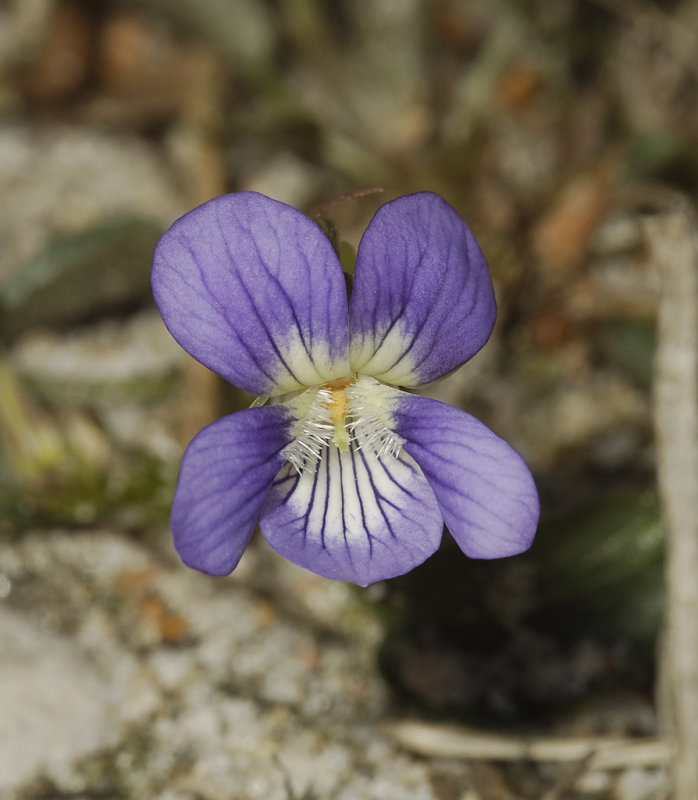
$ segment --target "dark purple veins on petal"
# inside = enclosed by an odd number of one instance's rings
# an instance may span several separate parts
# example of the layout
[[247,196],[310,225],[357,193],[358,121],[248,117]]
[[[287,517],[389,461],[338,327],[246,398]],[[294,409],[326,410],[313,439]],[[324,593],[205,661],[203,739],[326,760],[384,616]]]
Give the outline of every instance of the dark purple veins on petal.
[[172,509],[171,522],[175,546],[181,558],[187,565],[215,575],[228,574],[237,564],[251,536],[262,505],[284,461],[283,451],[290,440],[290,421],[287,409],[281,405],[253,408],[232,414],[213,423],[198,434],[188,447],[183,459]]
[[292,561],[327,576],[352,581],[363,585],[408,571],[422,561],[436,549],[441,536],[443,523],[431,489],[418,469],[404,459],[391,456],[381,458],[352,446],[345,452],[332,445],[325,448],[315,472],[304,473],[291,483],[282,472],[264,504],[260,520],[262,532],[272,546]]
[[539,513],[538,494],[532,477],[522,458],[513,448],[473,417],[444,403],[424,397],[402,393],[394,414],[396,432],[405,439],[404,448],[417,462],[432,486],[449,531],[466,554],[476,558],[498,558],[522,552],[530,546],[536,530]]
[[182,217],[163,235],[156,249],[152,277],[153,291],[164,320],[171,333],[190,354],[234,384],[256,394],[273,394],[338,377],[347,373],[347,304],[345,283],[339,262],[330,244],[317,225],[295,209],[256,193],[244,192],[216,198]]
[[399,198],[380,207],[364,234],[358,251],[350,309],[350,328],[352,355],[355,362],[361,352],[360,363],[351,364],[362,372],[406,385],[418,385],[442,376],[473,356],[489,338],[496,315],[494,293],[486,262],[469,228],[452,207],[436,194],[424,192]]

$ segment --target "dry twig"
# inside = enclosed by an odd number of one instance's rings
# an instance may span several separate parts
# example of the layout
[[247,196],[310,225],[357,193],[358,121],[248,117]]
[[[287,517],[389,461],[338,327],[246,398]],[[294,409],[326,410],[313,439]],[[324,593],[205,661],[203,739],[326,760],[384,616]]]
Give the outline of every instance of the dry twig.
[[668,749],[666,743],[657,739],[639,739],[592,737],[577,737],[573,738],[545,737],[504,736],[467,728],[416,721],[403,720],[387,724],[387,732],[404,748],[423,756],[502,761],[529,761],[559,763],[582,762],[590,769],[614,769],[635,766],[649,766],[665,764],[668,758]]
[[659,488],[664,510],[667,545],[667,605],[661,691],[664,707],[660,709],[667,734],[674,741],[673,778],[675,800],[695,800],[698,796],[698,590],[698,386],[698,245],[692,210],[685,201],[676,200],[672,208],[647,220],[645,228],[651,257],[657,268],[660,281],[655,386],[655,423],[657,446]]

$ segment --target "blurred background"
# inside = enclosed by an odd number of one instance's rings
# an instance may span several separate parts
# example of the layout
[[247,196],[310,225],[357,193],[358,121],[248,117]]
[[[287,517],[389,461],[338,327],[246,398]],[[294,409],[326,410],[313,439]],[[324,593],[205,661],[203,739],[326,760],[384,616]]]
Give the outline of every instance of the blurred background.
[[[655,650],[663,606],[662,530],[656,493],[651,391],[657,285],[641,230],[641,218],[677,190],[695,200],[698,161],[698,1],[686,0],[2,0],[0,8],[0,626],[0,798],[157,798],[164,800],[363,798],[658,800],[667,795],[665,774],[654,762],[570,775],[558,766],[414,756],[383,731],[385,721],[413,717],[509,733],[655,735]],[[364,591],[326,581],[287,564],[257,540],[232,578],[215,580],[180,567],[169,542],[168,513],[182,449],[201,426],[252,401],[197,365],[171,341],[151,301],[149,273],[154,242],[179,215],[214,195],[255,189],[331,222],[354,247],[379,204],[419,189],[439,192],[467,219],[489,261],[499,304],[498,323],[487,347],[454,376],[423,391],[472,412],[520,451],[538,479],[544,516],[536,543],[527,555],[492,564],[468,561],[445,535],[441,553],[406,577]]]

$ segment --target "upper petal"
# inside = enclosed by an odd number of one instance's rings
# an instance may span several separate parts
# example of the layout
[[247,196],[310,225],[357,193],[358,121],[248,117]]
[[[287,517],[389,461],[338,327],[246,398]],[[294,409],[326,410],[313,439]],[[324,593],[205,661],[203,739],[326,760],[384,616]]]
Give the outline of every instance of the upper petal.
[[252,408],[232,414],[213,423],[204,429],[192,440],[183,458],[172,509],[171,522],[175,546],[181,558],[187,565],[214,575],[229,574],[238,563],[251,537],[262,504],[284,461],[282,451],[291,439],[289,430],[292,420],[285,405]]
[[509,445],[476,419],[462,411],[436,400],[403,393],[393,412],[396,432],[405,439],[404,447],[420,466],[432,486],[449,531],[466,554],[475,558],[495,558],[513,555],[526,550],[532,542],[539,518],[538,494],[531,474],[520,455]]
[[477,352],[489,338],[496,316],[496,303],[486,261],[469,228],[452,207],[436,194],[424,192],[395,199],[380,208],[365,231],[358,250],[350,308],[350,358],[352,369],[397,385],[416,386],[438,378],[460,365]]
[[299,475],[289,465],[282,470],[266,500],[260,518],[261,531],[271,546],[291,561],[327,577],[345,580],[364,585],[405,573],[421,563],[436,550],[442,537],[443,521],[432,491],[420,469],[407,454],[380,456],[368,448],[341,450],[334,446],[327,446],[315,471],[306,470]]
[[328,239],[310,219],[289,206],[251,191],[217,197],[183,216],[162,236],[155,250],[152,279],[154,297],[169,331],[191,355],[232,383],[258,395],[279,394],[340,377],[348,372],[347,347],[348,340],[346,287],[341,267]]

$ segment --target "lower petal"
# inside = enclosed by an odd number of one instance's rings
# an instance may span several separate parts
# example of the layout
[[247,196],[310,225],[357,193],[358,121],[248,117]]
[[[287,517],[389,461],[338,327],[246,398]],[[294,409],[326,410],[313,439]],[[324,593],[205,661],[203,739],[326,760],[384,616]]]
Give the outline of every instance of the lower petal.
[[359,449],[353,445],[344,451],[332,445],[325,448],[315,471],[305,470],[299,475],[289,464],[280,472],[263,506],[260,521],[261,532],[274,549],[293,562],[325,576],[365,585],[405,573],[421,563],[437,549],[442,535],[443,523],[434,494],[420,469],[407,454],[380,456],[368,449]]
[[252,408],[232,414],[213,423],[199,433],[188,446],[183,459],[172,509],[171,524],[176,550],[185,564],[213,575],[228,575],[238,563],[251,537],[263,502],[284,461],[283,450],[290,440],[289,428],[292,421],[284,405]]
[[462,550],[470,557],[488,559],[514,555],[527,549],[533,540],[539,517],[539,502],[536,487],[530,472],[520,455],[509,445],[476,419],[462,411],[446,404],[429,398],[403,393],[393,412],[396,433],[404,439],[403,447],[417,462],[430,483],[440,506],[447,527]]

